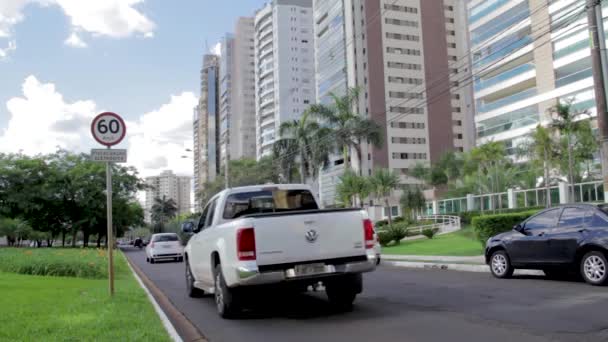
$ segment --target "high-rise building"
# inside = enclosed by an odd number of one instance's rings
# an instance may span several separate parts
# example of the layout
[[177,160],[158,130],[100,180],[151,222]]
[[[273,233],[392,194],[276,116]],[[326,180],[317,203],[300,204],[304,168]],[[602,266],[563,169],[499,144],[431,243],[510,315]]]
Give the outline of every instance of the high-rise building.
[[[503,141],[511,155],[517,146],[532,129],[540,123],[545,124],[551,119],[547,111],[560,100],[573,100],[574,110],[588,110],[592,117],[596,116],[587,22],[585,10],[585,0],[537,0],[515,1],[473,0],[468,3],[468,22],[473,60],[476,136],[478,145],[490,141]],[[603,4],[605,12],[608,4]]]
[[[199,102],[194,111],[193,126],[193,137],[194,183],[195,199],[206,182],[213,181],[219,173],[219,122],[218,118],[219,114],[219,94],[218,90],[219,84],[219,56],[208,54],[203,56],[203,64],[200,75],[200,85],[201,89]],[[197,207],[202,203],[196,202]]]
[[[347,88],[356,87],[360,89],[359,101],[352,107],[355,112],[380,124],[383,130],[384,144],[377,148],[363,143],[360,163],[356,153],[351,153],[351,165],[364,175],[369,175],[377,168],[389,168],[399,173],[403,184],[420,182],[408,175],[411,167],[418,163],[428,164],[438,160],[446,151],[463,150],[473,147],[472,104],[472,87],[458,81],[471,72],[467,57],[468,45],[464,2],[460,0],[425,1],[421,0],[330,0],[315,2],[314,17],[316,38],[317,98],[320,103],[331,103],[327,93],[344,94]],[[320,196],[325,205],[332,205],[335,200],[335,186],[343,170],[343,157],[336,156],[330,165],[322,174]]]
[[233,112],[233,87],[234,65],[234,36],[228,32],[220,42],[221,46],[221,52],[219,74],[219,152],[220,168],[223,168],[227,160],[231,160],[230,151],[230,141],[232,128]]
[[314,43],[312,9],[312,0],[273,0],[256,13],[254,26],[255,38],[255,70],[257,158],[272,154],[272,145],[279,136],[279,129],[281,124],[298,118],[308,106],[314,102],[315,98],[314,71]]
[[[366,78],[366,61],[364,53],[366,47],[364,28],[364,0],[329,0],[314,2],[313,16],[315,37],[316,102],[327,105],[332,105],[332,98],[330,94],[341,96],[346,95],[348,89],[358,87],[360,91],[358,103],[354,104],[353,112],[366,113],[367,103],[367,90],[364,82]],[[327,206],[335,205],[336,199],[336,186],[344,170],[344,160],[341,153],[330,156],[329,165],[322,171],[319,177],[319,197],[322,205]],[[363,158],[364,168],[369,168],[367,158]],[[352,160],[353,164],[357,164],[357,160]],[[367,155],[366,148],[364,155]]]
[[145,219],[147,222],[151,222],[151,211],[156,198],[164,199],[172,199],[176,205],[178,214],[190,213],[191,203],[190,199],[191,191],[191,177],[187,176],[176,176],[172,171],[168,170],[163,172],[158,176],[146,177],[146,184],[149,187],[146,191],[145,206]]
[[234,39],[232,109],[232,118],[231,123],[232,129],[230,133],[230,153],[231,159],[250,158],[256,158],[255,94],[254,44],[254,19],[251,17],[242,17],[237,20],[235,30]]

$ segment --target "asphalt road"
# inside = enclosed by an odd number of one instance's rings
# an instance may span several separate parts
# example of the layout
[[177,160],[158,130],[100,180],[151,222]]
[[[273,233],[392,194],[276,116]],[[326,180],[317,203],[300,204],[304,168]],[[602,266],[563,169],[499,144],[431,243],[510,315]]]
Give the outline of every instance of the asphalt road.
[[322,292],[301,295],[294,298],[265,298],[240,320],[222,320],[216,313],[212,297],[190,298],[185,294],[184,263],[146,264],[143,251],[128,249],[124,251],[168,297],[175,306],[211,341],[428,341],[518,341],[608,341],[608,288],[593,287],[577,281],[559,281],[529,276],[506,280],[495,279],[489,274],[434,270],[414,270],[381,266],[377,271],[364,276],[364,293],[357,298],[353,312],[341,313],[333,311]]

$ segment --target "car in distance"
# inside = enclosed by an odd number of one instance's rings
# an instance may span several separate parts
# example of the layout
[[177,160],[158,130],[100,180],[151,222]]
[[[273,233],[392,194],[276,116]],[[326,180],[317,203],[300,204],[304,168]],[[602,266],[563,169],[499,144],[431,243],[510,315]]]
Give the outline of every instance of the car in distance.
[[578,271],[586,282],[593,285],[605,285],[608,281],[608,210],[604,205],[568,204],[543,210],[514,227],[512,231],[499,234],[488,239],[485,250],[485,259],[493,275],[498,278],[509,278],[513,273],[514,269],[520,268],[529,269],[541,269],[549,277],[558,276],[573,271]]
[[154,234],[150,237],[150,241],[145,250],[146,254],[146,261],[152,263],[152,264],[159,260],[166,260],[171,259],[179,262],[183,262],[183,247],[177,234],[173,233],[161,233],[159,234]]
[[373,224],[366,212],[360,209],[338,209],[320,210],[310,188],[305,185],[261,185],[227,189],[212,197],[205,207],[197,224],[181,226],[184,231],[194,233],[185,248],[185,275],[188,294],[193,297],[205,293],[214,294],[217,311],[221,317],[230,317],[239,313],[243,303],[256,295],[257,290],[276,288],[295,291],[306,291],[309,286],[316,286],[322,281],[330,302],[342,309],[349,310],[357,294],[362,292],[362,273],[375,270],[376,264],[375,242]]

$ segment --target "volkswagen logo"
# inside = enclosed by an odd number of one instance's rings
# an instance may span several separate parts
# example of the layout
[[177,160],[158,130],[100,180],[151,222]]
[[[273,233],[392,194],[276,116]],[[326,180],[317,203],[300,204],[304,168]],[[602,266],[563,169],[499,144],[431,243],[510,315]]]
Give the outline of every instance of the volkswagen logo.
[[318,237],[318,233],[313,229],[314,230],[309,230],[305,235],[308,242],[312,243],[316,241]]

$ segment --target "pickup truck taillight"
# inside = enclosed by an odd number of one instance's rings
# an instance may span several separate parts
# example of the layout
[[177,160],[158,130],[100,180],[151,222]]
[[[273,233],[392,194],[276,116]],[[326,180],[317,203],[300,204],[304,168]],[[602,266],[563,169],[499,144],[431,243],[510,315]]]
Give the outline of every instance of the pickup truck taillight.
[[363,222],[365,241],[365,245],[366,249],[369,249],[374,248],[375,243],[374,238],[374,233],[373,224],[371,220],[366,218]]
[[254,228],[240,228],[237,232],[237,255],[239,260],[242,261],[256,260],[255,243],[255,239]]

